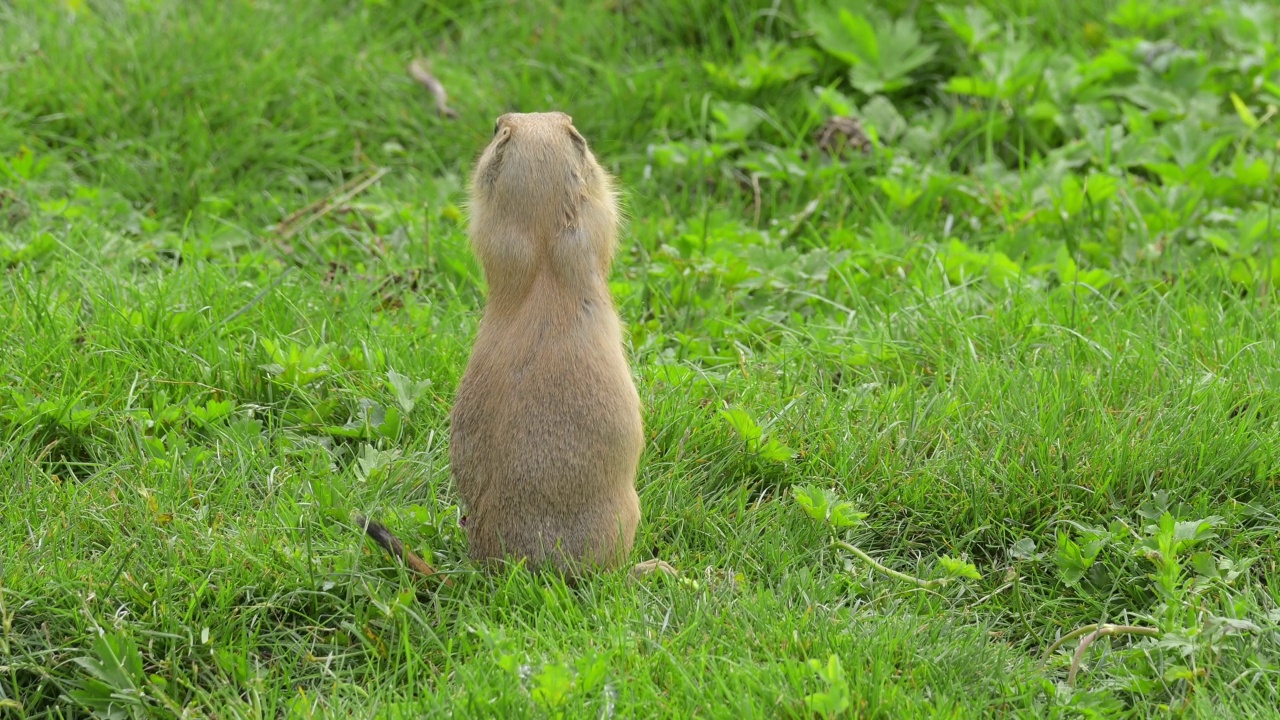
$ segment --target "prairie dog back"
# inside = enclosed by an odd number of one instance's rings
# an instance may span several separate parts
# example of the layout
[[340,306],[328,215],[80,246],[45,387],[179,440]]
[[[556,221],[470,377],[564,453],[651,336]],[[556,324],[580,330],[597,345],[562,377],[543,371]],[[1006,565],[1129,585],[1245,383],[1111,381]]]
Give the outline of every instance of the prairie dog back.
[[629,555],[640,513],[634,478],[644,442],[638,397],[623,350],[621,328],[606,281],[617,241],[619,215],[613,182],[565,113],[506,114],[497,119],[494,138],[478,160],[471,182],[469,235],[489,286],[489,295],[475,344],[451,414],[450,453],[452,470],[468,516],[466,529],[473,559],[481,563],[525,559],[532,568],[553,566],[572,576],[586,567],[617,568]]

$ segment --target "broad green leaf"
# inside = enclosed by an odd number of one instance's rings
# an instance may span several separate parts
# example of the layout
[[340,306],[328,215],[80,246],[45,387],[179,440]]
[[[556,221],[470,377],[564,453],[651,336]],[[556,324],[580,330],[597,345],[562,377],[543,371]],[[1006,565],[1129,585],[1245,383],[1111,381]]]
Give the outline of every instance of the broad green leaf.
[[1138,515],[1141,515],[1148,520],[1160,520],[1161,516],[1169,512],[1169,492],[1163,491],[1157,491],[1151,495],[1151,499],[1138,506]]
[[853,116],[858,109],[853,101],[844,94],[833,88],[819,87],[814,89],[819,106],[827,111],[832,115],[841,116]]
[[1146,31],[1151,30],[1191,12],[1191,7],[1168,3],[1154,3],[1149,0],[1124,0],[1107,15],[1107,21],[1112,24],[1135,31]]
[[850,708],[850,694],[846,677],[838,657],[832,653],[825,665],[817,659],[811,659],[807,662],[826,686],[826,691],[809,694],[804,697],[804,702],[809,711],[828,717],[840,716]]
[[981,576],[974,565],[970,563],[944,555],[938,557],[939,563],[948,577],[956,577],[967,578],[975,580],[981,580]]
[[603,683],[607,675],[609,667],[607,656],[589,651],[575,661],[575,667],[577,671],[577,676],[575,680],[576,690],[581,693],[592,693]]
[[1059,532],[1057,538],[1057,549],[1051,558],[1060,571],[1063,582],[1069,586],[1073,586],[1083,579],[1085,573],[1094,563],[1100,544],[1088,543],[1083,548],[1075,542],[1065,533]]
[[548,663],[542,667],[541,671],[532,679],[533,687],[530,694],[535,704],[541,707],[549,709],[556,709],[565,704],[574,685],[574,677],[568,668],[558,663]]
[[869,132],[873,132],[880,143],[891,142],[900,136],[910,125],[907,121],[888,98],[878,95],[871,98],[862,108],[859,114],[863,120]]
[[1180,680],[1190,683],[1196,681],[1196,672],[1182,664],[1175,664],[1166,668],[1163,674],[1163,679],[1166,683],[1170,683]]
[[234,405],[232,401],[228,400],[220,401],[210,400],[203,406],[192,406],[189,412],[190,416],[200,424],[206,426],[226,417],[232,412]]
[[903,182],[900,178],[891,176],[879,178],[875,182],[885,194],[892,205],[900,209],[906,209],[912,206],[923,193],[923,188],[916,187]]
[[1092,173],[1087,176],[1084,185],[1085,193],[1091,203],[1098,204],[1104,203],[1115,195],[1120,181],[1112,175],[1100,173]]
[[122,634],[99,634],[93,643],[91,656],[75,658],[75,662],[90,674],[93,678],[82,682],[80,688],[71,692],[70,697],[80,704],[93,710],[99,718],[126,718],[133,715],[127,708],[141,706],[141,690],[145,682],[141,654],[132,639]]
[[816,68],[813,51],[807,48],[799,48],[769,41],[760,41],[734,65],[720,65],[707,61],[702,64],[709,76],[720,86],[736,90],[755,91],[767,87],[789,83],[801,77],[812,73]]
[[1074,174],[1065,174],[1062,178],[1059,191],[1055,199],[1055,207],[1064,219],[1078,216],[1083,210],[1085,197],[1084,188],[1078,177]]
[[738,407],[733,407],[719,411],[721,415],[741,438],[749,443],[757,442],[762,436],[763,432],[746,411]]
[[400,449],[380,450],[369,444],[363,444],[360,455],[356,457],[355,472],[357,477],[362,480],[367,480],[388,466],[400,457]]
[[1219,631],[1226,635],[1240,635],[1240,634],[1261,632],[1262,628],[1257,624],[1246,619],[1226,617],[1211,615],[1205,623],[1206,627],[1215,631]]
[[805,14],[804,19],[820,47],[828,53],[850,65],[866,62],[868,57],[879,54],[873,30],[868,22],[859,15],[851,14],[848,9],[815,4]]
[[1212,554],[1208,552],[1199,552],[1192,555],[1190,560],[1190,564],[1194,571],[1199,575],[1206,578],[1216,578],[1220,575],[1216,560]]
[[109,633],[98,635],[93,645],[93,658],[80,658],[78,662],[100,680],[119,690],[135,689],[141,686],[143,680],[142,659],[136,644],[126,635]]
[[995,251],[987,254],[986,270],[988,279],[997,286],[1004,286],[1017,281],[1023,274],[1023,268],[1001,251]]
[[1211,516],[1205,519],[1179,522],[1174,526],[1174,540],[1187,547],[1218,537],[1213,527],[1221,522],[1222,518],[1215,516]]
[[1243,185],[1256,188],[1265,186],[1269,181],[1271,174],[1271,167],[1266,161],[1255,157],[1249,157],[1242,153],[1233,160],[1233,173],[1237,181]]

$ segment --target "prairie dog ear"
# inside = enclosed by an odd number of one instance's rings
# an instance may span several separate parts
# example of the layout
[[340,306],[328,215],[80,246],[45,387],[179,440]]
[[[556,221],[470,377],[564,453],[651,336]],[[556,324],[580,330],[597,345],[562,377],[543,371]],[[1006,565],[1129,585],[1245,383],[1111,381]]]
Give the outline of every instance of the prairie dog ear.
[[571,140],[578,149],[581,154],[585,157],[588,151],[588,146],[584,137],[570,124],[567,129]]

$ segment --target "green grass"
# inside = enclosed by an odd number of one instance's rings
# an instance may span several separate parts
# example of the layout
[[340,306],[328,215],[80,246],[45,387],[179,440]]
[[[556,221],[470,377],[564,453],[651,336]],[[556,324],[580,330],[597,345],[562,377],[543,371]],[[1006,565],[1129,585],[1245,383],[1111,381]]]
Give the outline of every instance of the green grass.
[[[1280,10],[1236,2],[980,2],[952,13],[932,3],[883,2],[836,23],[818,2],[540,2],[19,0],[0,4],[0,690],[0,717],[415,717],[449,710],[457,716],[680,717],[1022,717],[1280,717],[1280,293],[1280,173]],[[498,113],[564,109],[624,186],[629,220],[613,278],[650,439],[638,477],[644,514],[633,560],[665,558],[684,578],[601,576],[575,588],[518,570],[486,577],[469,566],[447,462],[447,415],[484,300],[482,278],[465,242],[464,180]],[[353,512],[379,517],[455,580],[453,588],[417,581],[360,536]],[[1073,639],[1044,659],[1054,640],[1092,622],[1143,625],[1158,636],[1120,635],[1095,641],[1069,687]],[[837,113],[859,118],[871,147],[832,161],[817,148],[815,131]],[[378,167],[375,184],[284,238],[274,224]],[[938,578],[943,555],[980,573],[926,590],[873,571],[832,541],[851,543],[897,573]],[[461,117],[443,120],[404,67],[428,56]],[[846,528],[819,511],[842,502],[866,517]],[[794,496],[817,500],[817,522]]]

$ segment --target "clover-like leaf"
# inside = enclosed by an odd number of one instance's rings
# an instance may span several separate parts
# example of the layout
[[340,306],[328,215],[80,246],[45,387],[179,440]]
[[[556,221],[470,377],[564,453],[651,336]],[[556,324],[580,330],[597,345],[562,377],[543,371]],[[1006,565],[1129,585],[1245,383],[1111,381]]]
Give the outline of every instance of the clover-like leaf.
[[1027,538],[1021,538],[1012,545],[1008,551],[1011,558],[1016,561],[1021,561],[1033,559],[1035,557],[1036,547],[1034,540]]
[[715,139],[721,141],[745,141],[750,137],[765,118],[763,111],[753,105],[742,103],[719,101],[712,104],[711,113],[714,123]]

